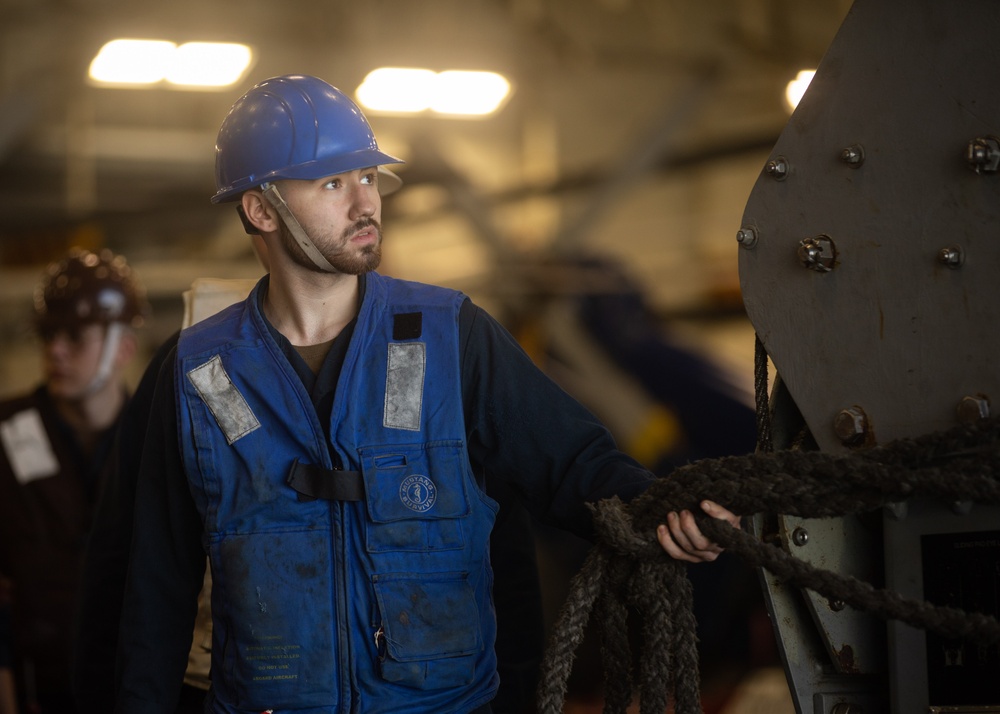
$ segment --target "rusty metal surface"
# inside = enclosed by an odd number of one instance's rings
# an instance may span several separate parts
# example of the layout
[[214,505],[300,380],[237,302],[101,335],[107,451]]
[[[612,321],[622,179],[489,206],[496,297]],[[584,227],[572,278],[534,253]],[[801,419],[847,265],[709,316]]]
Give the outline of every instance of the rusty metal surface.
[[[937,1],[857,0],[819,67],[816,76],[774,148],[769,161],[785,160],[787,169],[780,181],[763,169],[746,206],[741,228],[755,230],[755,241],[742,241],[738,252],[741,285],[748,315],[821,449],[835,452],[955,426],[957,406],[965,396],[984,395],[1000,407],[1000,372],[994,363],[1000,347],[1000,280],[1000,173],[993,172],[987,155],[979,173],[969,166],[970,142],[982,138],[975,151],[988,152],[1000,130],[1000,93],[993,78],[1000,61],[1000,6],[993,0]],[[838,413],[857,406],[868,416],[868,432],[848,447],[833,429]]]
[[[804,423],[821,451],[840,453],[946,429],[1000,409],[1000,329],[1000,138],[1000,92],[995,78],[1000,59],[1000,5],[993,0],[856,0],[803,98],[775,146],[749,198],[738,234],[740,281],[747,312],[779,375],[772,398],[777,449]],[[935,705],[929,692],[928,651],[924,634],[894,622],[888,625],[888,655],[879,644],[886,626],[848,617],[808,592],[792,591],[765,573],[763,582],[797,712],[830,712],[836,705],[907,714]],[[885,520],[885,585],[908,597],[920,597],[924,538],[945,528],[974,533],[996,529],[996,509],[977,508],[950,514],[948,504],[922,505],[907,516],[905,508]],[[833,521],[821,536],[818,524],[778,519],[773,532],[791,552],[840,572],[849,572],[851,555],[879,545],[880,539]],[[804,546],[796,531],[804,528],[813,535]]]

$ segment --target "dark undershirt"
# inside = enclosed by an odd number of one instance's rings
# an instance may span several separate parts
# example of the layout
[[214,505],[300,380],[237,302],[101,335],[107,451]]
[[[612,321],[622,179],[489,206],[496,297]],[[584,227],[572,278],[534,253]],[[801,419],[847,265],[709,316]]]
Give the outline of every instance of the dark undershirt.
[[[357,321],[356,316],[347,324],[335,338],[328,342],[310,346],[295,346],[267,321],[267,325],[270,333],[297,374],[311,397],[325,434],[330,432],[330,418],[337,385],[341,371]],[[364,298],[366,283],[366,278],[362,275],[359,279],[359,305]],[[261,315],[264,315],[263,302],[266,291],[260,290],[258,305]],[[334,463],[338,465],[339,457],[331,448],[331,456]]]
[[314,375],[318,373],[330,349],[334,342],[334,338],[330,340],[318,344],[305,346],[293,345],[296,352],[303,360]]

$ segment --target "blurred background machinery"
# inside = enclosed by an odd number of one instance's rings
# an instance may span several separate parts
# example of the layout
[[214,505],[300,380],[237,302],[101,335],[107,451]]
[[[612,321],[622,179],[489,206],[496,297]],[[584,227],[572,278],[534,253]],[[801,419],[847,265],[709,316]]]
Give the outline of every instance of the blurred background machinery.
[[[477,119],[367,111],[382,146],[408,162],[401,170],[407,189],[386,201],[386,272],[461,288],[499,314],[500,297],[517,289],[496,252],[529,264],[537,252],[600,253],[620,261],[634,277],[658,317],[671,319],[680,338],[748,376],[753,339],[739,300],[732,234],[749,190],[788,116],[783,93],[800,69],[815,66],[850,6],[850,0],[718,0],[710,3],[675,0],[377,0],[364,3],[246,1],[234,7],[190,1],[126,4],[121,0],[0,0],[0,268],[0,393],[9,393],[36,373],[22,322],[35,278],[43,265],[71,245],[109,247],[126,256],[148,287],[155,312],[146,335],[148,353],[180,323],[180,295],[197,277],[242,278],[258,274],[247,240],[231,211],[213,205],[213,145],[219,124],[234,100],[259,79],[291,72],[314,73],[352,94],[370,70],[385,66],[496,71],[510,80],[511,96],[494,115]],[[235,85],[216,91],[183,89],[163,81],[146,86],[98,84],[88,78],[88,66],[104,43],[117,38],[239,42],[253,49],[253,63]]]

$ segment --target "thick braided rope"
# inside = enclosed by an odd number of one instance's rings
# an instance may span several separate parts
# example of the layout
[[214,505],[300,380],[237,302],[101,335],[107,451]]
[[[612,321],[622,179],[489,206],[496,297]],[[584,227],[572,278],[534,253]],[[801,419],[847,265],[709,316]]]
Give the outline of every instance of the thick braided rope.
[[757,451],[761,453],[768,453],[773,450],[768,391],[768,356],[762,341],[755,333],[754,373],[756,416]]
[[596,601],[601,594],[607,548],[595,547],[588,556],[584,564],[571,582],[570,591],[554,629],[558,636],[554,636],[547,648],[542,668],[538,699],[538,708],[540,713],[558,714],[562,712],[570,672],[575,654],[584,637],[584,631]]
[[[632,699],[631,654],[628,638],[612,637],[601,637],[600,655],[604,664],[605,700],[609,708],[618,709],[628,706]],[[595,615],[603,625],[604,632],[623,632],[628,626],[627,608],[623,599],[611,596],[605,588],[598,600]]]
[[[948,636],[964,638],[987,644],[1000,642],[1000,623],[996,618],[910,600],[858,580],[815,568],[722,522],[704,516],[697,504],[707,496],[737,513],[779,513],[808,518],[831,517],[874,510],[919,494],[949,502],[964,500],[1000,505],[1000,419],[991,419],[938,434],[896,442],[846,456],[804,451],[783,451],[701,461],[686,466],[659,480],[628,506],[613,498],[593,507],[598,542],[575,580],[545,657],[539,691],[539,713],[556,714],[561,711],[573,655],[581,640],[594,602],[601,597],[627,597],[646,620],[639,689],[641,714],[657,711],[672,695],[676,714],[699,713],[697,658],[689,586],[682,566],[665,555],[655,538],[655,529],[667,512],[686,509],[695,513],[703,533],[712,540],[782,578],[787,584],[809,589],[867,611]],[[620,659],[613,670],[621,681],[621,652],[628,652],[627,632],[616,616],[613,627],[601,629],[605,649]],[[616,689],[612,708],[606,703],[606,713],[625,714],[624,692]],[[666,646],[653,631],[670,633]]]

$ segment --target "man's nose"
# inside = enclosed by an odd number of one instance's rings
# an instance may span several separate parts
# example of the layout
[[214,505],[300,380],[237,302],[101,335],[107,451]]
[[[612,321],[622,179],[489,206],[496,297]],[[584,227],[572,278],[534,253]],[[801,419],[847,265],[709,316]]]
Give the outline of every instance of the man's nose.
[[67,354],[71,352],[75,344],[68,334],[62,330],[48,337],[43,341],[44,352],[51,356]]
[[370,217],[374,215],[378,207],[379,195],[376,187],[362,184],[354,186],[352,198],[352,219],[364,217]]

